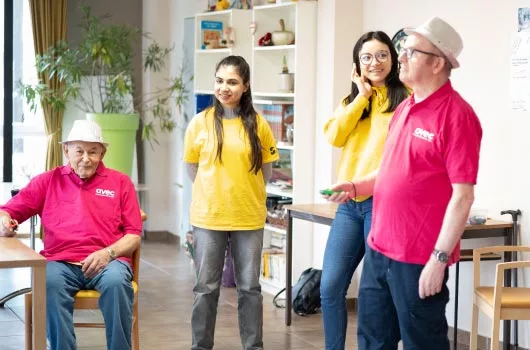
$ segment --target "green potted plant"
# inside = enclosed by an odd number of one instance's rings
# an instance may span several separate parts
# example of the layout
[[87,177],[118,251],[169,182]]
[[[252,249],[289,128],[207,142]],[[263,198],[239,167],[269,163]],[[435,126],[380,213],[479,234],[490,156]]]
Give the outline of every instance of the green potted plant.
[[187,82],[192,79],[183,69],[164,86],[147,95],[137,95],[131,78],[133,71],[132,61],[134,44],[146,37],[150,43],[143,55],[143,71],[159,72],[164,67],[172,49],[163,47],[138,28],[123,25],[103,23],[102,19],[94,15],[89,7],[83,7],[83,18],[79,46],[74,47],[65,41],[61,41],[36,58],[36,67],[39,72],[51,77],[56,76],[62,84],[61,89],[53,89],[42,83],[32,85],[18,82],[18,89],[34,112],[41,101],[47,101],[54,109],[64,111],[70,101],[87,114],[87,118],[94,120],[102,127],[104,138],[111,144],[104,161],[109,166],[131,175],[136,132],[142,120],[142,138],[156,143],[156,132],[171,132],[177,125],[170,106],[173,102],[181,114],[182,105],[187,101],[189,92],[186,88]]

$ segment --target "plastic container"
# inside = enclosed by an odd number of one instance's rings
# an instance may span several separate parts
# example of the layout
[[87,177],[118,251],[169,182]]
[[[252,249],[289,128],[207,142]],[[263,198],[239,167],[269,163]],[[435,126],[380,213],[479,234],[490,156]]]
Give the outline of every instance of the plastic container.
[[468,218],[467,223],[469,225],[481,225],[486,223],[488,212],[487,214],[487,209],[481,208],[471,208]]

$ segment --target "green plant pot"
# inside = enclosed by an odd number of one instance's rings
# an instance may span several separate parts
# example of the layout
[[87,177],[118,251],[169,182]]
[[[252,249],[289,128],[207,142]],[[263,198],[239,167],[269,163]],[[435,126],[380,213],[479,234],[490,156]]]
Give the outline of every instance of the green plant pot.
[[101,127],[103,139],[109,146],[103,160],[106,167],[120,171],[130,176],[132,175],[132,167],[134,154],[136,135],[139,125],[139,117],[135,114],[114,114],[92,113],[87,113],[86,118],[97,123]]

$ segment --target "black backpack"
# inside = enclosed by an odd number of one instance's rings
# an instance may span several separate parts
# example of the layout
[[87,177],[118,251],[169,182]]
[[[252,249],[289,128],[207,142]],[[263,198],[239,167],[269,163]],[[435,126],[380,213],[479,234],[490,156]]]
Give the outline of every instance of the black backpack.
[[[321,308],[320,289],[320,284],[322,271],[318,269],[309,268],[303,271],[298,281],[292,288],[292,308],[295,313],[302,316],[315,313]],[[285,308],[285,306],[278,303],[278,296],[285,291],[285,287],[273,297],[273,303],[276,307]]]

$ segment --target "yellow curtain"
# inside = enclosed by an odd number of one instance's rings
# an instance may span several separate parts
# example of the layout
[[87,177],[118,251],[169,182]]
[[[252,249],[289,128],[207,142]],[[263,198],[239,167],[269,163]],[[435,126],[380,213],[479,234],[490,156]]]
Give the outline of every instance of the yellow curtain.
[[[67,0],[29,0],[33,32],[34,44],[36,54],[43,54],[50,47],[56,44],[58,41],[66,39],[66,18]],[[43,101],[42,106],[44,115],[45,125],[45,130],[47,137],[47,143],[46,170],[50,170],[58,166],[62,165],[62,149],[59,143],[62,139],[62,130],[63,112],[54,110],[49,104]],[[62,86],[55,77],[51,80],[45,75],[39,73],[39,79],[53,89],[61,89]]]

